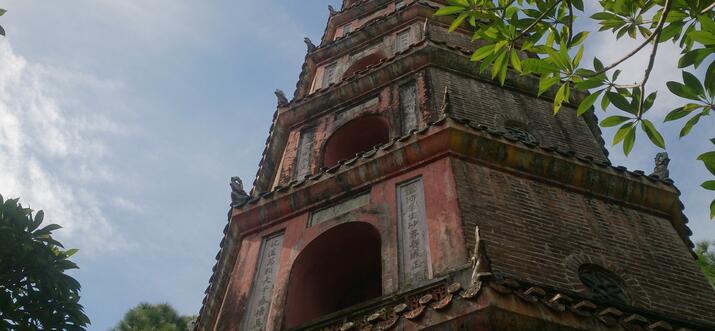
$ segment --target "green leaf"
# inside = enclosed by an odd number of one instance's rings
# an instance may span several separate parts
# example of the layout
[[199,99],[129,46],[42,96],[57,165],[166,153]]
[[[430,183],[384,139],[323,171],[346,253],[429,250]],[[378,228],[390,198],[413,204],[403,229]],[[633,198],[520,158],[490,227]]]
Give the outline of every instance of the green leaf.
[[705,78],[704,83],[706,89],[710,97],[715,97],[715,61],[714,61],[712,62],[711,62],[707,69]]
[[703,161],[707,169],[714,175],[715,175],[715,151],[711,152],[708,152],[703,154],[698,157],[698,161],[699,160]]
[[594,68],[595,70],[600,72],[601,71],[605,68],[601,61],[596,57],[595,56],[593,60]]
[[46,233],[52,233],[50,232],[63,228],[59,225],[55,224],[50,224],[39,230],[39,232]]
[[555,84],[559,82],[560,82],[560,77],[557,75],[554,76],[542,75],[540,79],[539,86],[538,95],[542,94],[549,89]]
[[606,97],[608,97],[611,102],[618,108],[622,110],[626,111],[632,114],[635,110],[625,97],[618,93],[610,91],[606,93]]
[[456,30],[464,21],[468,16],[469,14],[469,12],[463,12],[458,16],[457,16],[449,27],[448,32],[452,32]]
[[613,146],[617,145],[618,143],[622,142],[626,135],[633,127],[635,123],[636,122],[628,122],[630,123],[623,124],[619,129],[614,136],[613,142]]
[[691,39],[704,45],[714,45],[715,43],[715,34],[709,31],[693,31],[688,33],[688,37],[692,38]]
[[7,11],[8,10],[2,9],[0,9],[0,16],[3,16]]
[[584,98],[577,109],[577,116],[580,116],[590,109],[601,94],[604,91],[602,90],[591,94]]
[[595,79],[584,80],[575,84],[574,85],[575,88],[581,90],[586,90],[602,86],[603,84],[603,80],[597,78],[593,78]]
[[704,96],[704,89],[697,77],[690,73],[686,71],[682,71],[683,78],[683,82],[685,86],[689,88],[698,96]]
[[625,155],[628,156],[631,152],[633,149],[635,142],[636,137],[635,133],[636,133],[635,127],[631,129],[630,129],[626,135],[623,142],[623,150]]
[[670,81],[666,83],[667,88],[674,94],[683,98],[694,100],[699,100],[696,92],[689,87],[678,82]]
[[[688,105],[674,109],[666,116],[664,122],[667,122],[677,120],[682,118],[690,114],[691,112],[700,107],[700,105],[696,104],[688,104]],[[692,105],[696,106],[694,107],[688,107]]]
[[586,40],[589,35],[589,32],[584,31],[576,34],[572,39],[572,46],[576,46],[580,44],[584,41]]
[[642,112],[643,113],[647,112],[653,105],[657,95],[657,91],[655,92],[653,92],[647,96],[645,100],[644,100]]
[[711,219],[715,218],[715,201],[714,199],[711,203],[710,208],[710,217]]
[[697,124],[700,119],[702,116],[702,114],[697,114],[697,115],[690,119],[681,130],[680,135],[681,138],[687,136],[691,131],[695,124]]
[[481,47],[476,50],[472,55],[471,60],[474,61],[479,61],[494,53],[495,44],[490,44]]
[[553,108],[554,114],[558,114],[562,105],[564,101],[568,101],[569,91],[569,83],[567,82],[563,84],[562,84],[555,95]]
[[463,12],[467,9],[466,8],[462,6],[446,6],[437,10],[434,15],[439,16],[445,16]]
[[506,58],[506,51],[501,50],[503,51],[499,51],[499,54],[496,59],[492,67],[492,73],[491,77],[493,78],[497,76],[501,70],[502,65],[506,66],[507,64],[505,60]]
[[521,73],[522,72],[522,68],[521,61],[518,56],[517,51],[518,50],[513,49],[511,52],[511,63],[515,70],[516,70]]
[[696,69],[697,69],[704,59],[714,52],[714,50],[710,48],[700,48],[702,49],[697,49],[686,52],[680,59],[678,65],[679,68],[684,68],[689,66],[694,65]]
[[559,68],[541,59],[529,58],[522,61],[522,67],[525,74],[534,73],[539,73],[544,74],[555,73],[559,72]]
[[659,36],[658,42],[662,42],[675,38],[681,33],[683,28],[685,24],[685,22],[673,22],[673,23],[666,25],[661,31],[660,38]]
[[65,250],[64,254],[66,258],[68,258],[72,256],[78,252],[80,250],[76,249],[70,249],[66,251]]
[[653,144],[665,150],[665,142],[663,137],[652,123],[652,122],[644,118],[641,122],[641,127],[644,131]]
[[715,180],[709,180],[711,181],[707,181],[701,184],[702,187],[708,190],[715,191]]
[[632,118],[624,116],[610,116],[601,121],[600,126],[603,127],[612,127],[620,124],[632,119]]

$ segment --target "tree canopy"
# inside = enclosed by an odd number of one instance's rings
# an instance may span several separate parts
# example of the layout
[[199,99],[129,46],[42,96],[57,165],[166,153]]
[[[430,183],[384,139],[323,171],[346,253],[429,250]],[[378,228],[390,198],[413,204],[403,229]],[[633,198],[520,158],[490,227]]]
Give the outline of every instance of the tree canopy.
[[703,271],[710,284],[715,288],[715,246],[712,242],[706,241],[702,241],[697,244],[695,251],[698,257],[698,263],[700,267]]
[[168,304],[157,304],[142,303],[127,312],[122,320],[112,331],[185,331],[194,317],[188,316],[180,316],[174,308]]
[[52,232],[62,228],[54,223],[40,228],[44,218],[44,213],[39,211],[33,215],[33,211],[20,205],[17,199],[4,200],[0,194],[0,330],[36,330],[40,329],[75,330],[84,330],[90,321],[83,311],[83,307],[80,303],[80,284],[64,271],[79,268],[68,259],[76,253],[76,249],[64,250],[62,244],[52,238]]
[[[3,27],[1,25],[0,27],[0,35],[5,36],[5,31]],[[0,9],[0,16],[4,15],[6,12],[6,10],[1,8]]]
[[[472,55],[472,60],[481,62],[480,67],[482,71],[490,70],[493,78],[504,84],[509,66],[523,75],[535,75],[539,77],[538,94],[549,93],[553,95],[553,111],[558,114],[564,103],[578,104],[576,111],[579,116],[591,110],[600,98],[600,109],[618,113],[601,120],[601,127],[618,127],[613,139],[613,146],[621,144],[625,155],[633,152],[638,132],[643,132],[654,145],[665,149],[665,141],[651,117],[657,94],[648,83],[658,52],[659,45],[670,41],[682,49],[679,61],[673,61],[673,68],[682,72],[682,81],[668,81],[665,85],[670,92],[683,99],[683,105],[670,111],[664,122],[683,122],[679,137],[686,137],[703,117],[709,116],[715,108],[715,65],[712,60],[715,49],[715,2],[711,0],[602,0],[587,3],[596,8],[589,18],[580,17],[585,11],[583,0],[448,0],[446,5],[436,12],[436,16],[453,16],[450,32],[459,29],[471,33],[473,39],[482,43]],[[576,31],[581,21],[590,18],[600,25],[600,31],[609,31],[615,40],[625,37],[637,40],[637,46],[630,50],[624,51],[618,60],[605,64],[595,57],[590,65],[582,61],[589,31]],[[622,66],[627,60],[642,51],[649,51],[648,63],[643,69],[642,79],[635,83],[624,83],[619,80]],[[715,177],[715,151],[701,154],[699,159]],[[707,180],[701,186],[715,192],[715,180]],[[693,72],[701,66],[708,68],[702,80]],[[590,92],[586,97],[576,101],[574,90]],[[710,204],[711,218],[715,218],[715,200]]]

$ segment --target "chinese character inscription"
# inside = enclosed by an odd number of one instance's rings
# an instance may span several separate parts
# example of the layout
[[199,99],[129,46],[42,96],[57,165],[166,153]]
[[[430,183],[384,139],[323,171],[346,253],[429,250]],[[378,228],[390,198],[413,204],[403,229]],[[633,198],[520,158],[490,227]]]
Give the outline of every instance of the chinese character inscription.
[[264,238],[259,254],[258,267],[251,291],[243,329],[256,331],[265,330],[269,311],[271,305],[275,280],[279,264],[279,260],[283,239],[283,234],[279,234],[271,237]]

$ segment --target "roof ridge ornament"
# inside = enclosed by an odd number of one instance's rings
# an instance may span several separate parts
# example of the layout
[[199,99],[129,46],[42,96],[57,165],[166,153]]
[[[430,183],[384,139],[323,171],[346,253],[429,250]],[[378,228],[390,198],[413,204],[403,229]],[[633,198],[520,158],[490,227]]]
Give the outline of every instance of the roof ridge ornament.
[[317,46],[312,42],[310,38],[306,37],[304,39],[304,43],[306,44],[308,53],[310,53],[316,50],[317,48]]
[[236,207],[240,207],[247,203],[251,199],[244,189],[242,180],[237,176],[233,176],[230,183],[231,193],[231,202],[230,206],[233,208]]
[[337,14],[338,12],[333,6],[329,4],[328,7],[329,13],[330,11],[330,16],[333,16]]
[[280,107],[286,106],[289,102],[284,92],[280,89],[276,89],[274,92],[277,98],[277,105]]
[[662,180],[669,179],[669,171],[668,167],[670,160],[667,152],[661,152],[656,154],[655,161],[655,166],[653,174],[658,176]]

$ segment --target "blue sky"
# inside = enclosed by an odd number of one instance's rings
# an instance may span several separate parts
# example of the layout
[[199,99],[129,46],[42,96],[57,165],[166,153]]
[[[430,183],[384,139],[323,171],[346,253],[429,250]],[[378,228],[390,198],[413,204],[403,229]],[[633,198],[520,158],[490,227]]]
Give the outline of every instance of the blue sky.
[[[275,107],[274,88],[281,88],[291,95],[305,54],[304,35],[319,41],[328,13],[328,2],[338,7],[340,1],[262,1],[100,0],[48,1],[4,0],[0,5],[10,11],[0,19],[9,36],[0,40],[0,193],[7,197],[20,197],[24,203],[47,212],[47,219],[66,227],[57,234],[66,246],[81,248],[75,259],[82,268],[73,273],[83,285],[83,303],[93,323],[91,330],[108,330],[130,308],[143,301],[172,303],[182,314],[193,314],[198,311],[217,251],[229,199],[229,177],[239,175],[248,183],[252,182]],[[686,140],[676,140],[677,126],[666,126],[673,178],[681,189],[696,239],[715,239],[715,223],[707,220],[707,207],[713,196],[698,187],[708,172],[693,159],[709,147],[713,118],[707,118]],[[641,138],[631,158],[625,158],[618,148],[611,154],[614,163],[650,172],[656,150]],[[660,87],[667,80],[679,80],[673,67],[678,50],[666,47],[651,80]],[[629,43],[612,43],[606,37],[596,36],[587,53],[614,60]],[[679,100],[662,90],[654,118],[658,123]],[[626,68],[638,69],[646,60],[645,54],[628,62]],[[638,70],[624,72],[625,80],[638,80]]]

